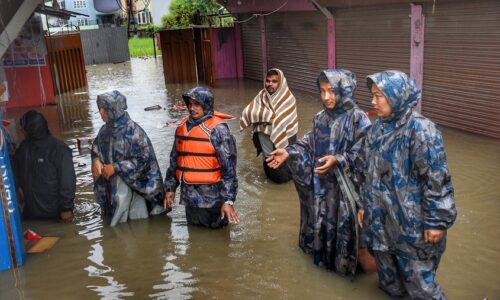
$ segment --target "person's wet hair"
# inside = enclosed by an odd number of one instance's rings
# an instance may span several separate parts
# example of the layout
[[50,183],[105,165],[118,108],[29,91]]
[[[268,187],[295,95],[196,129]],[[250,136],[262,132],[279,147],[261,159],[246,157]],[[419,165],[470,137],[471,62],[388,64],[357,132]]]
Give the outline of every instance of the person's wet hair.
[[279,76],[278,70],[277,72],[275,69],[271,69],[269,70],[268,71],[266,75],[266,77],[275,76]]
[[318,83],[330,83],[329,79],[328,78],[324,72],[321,72],[318,78]]

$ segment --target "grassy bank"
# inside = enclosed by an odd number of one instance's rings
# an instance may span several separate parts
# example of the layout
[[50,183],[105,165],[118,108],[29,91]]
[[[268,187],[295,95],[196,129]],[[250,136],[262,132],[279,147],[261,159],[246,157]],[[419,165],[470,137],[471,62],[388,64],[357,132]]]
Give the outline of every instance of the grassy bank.
[[[130,38],[128,43],[130,54],[131,57],[148,56],[153,56],[154,54],[153,43],[153,39],[151,38]],[[156,50],[157,55],[159,55],[161,50],[157,49]],[[156,43],[156,38],[155,41]]]

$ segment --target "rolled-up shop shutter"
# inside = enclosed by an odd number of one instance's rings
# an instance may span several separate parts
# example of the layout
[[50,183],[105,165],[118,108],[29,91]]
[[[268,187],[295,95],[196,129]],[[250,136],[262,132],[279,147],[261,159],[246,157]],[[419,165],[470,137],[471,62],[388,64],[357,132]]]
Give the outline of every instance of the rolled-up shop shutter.
[[336,21],[336,66],[350,70],[356,73],[358,85],[355,97],[362,109],[371,110],[371,94],[366,85],[366,76],[373,73],[390,69],[395,69],[403,71],[409,74],[410,62],[410,43],[411,31],[410,8],[409,4],[397,5],[345,8],[333,10]]
[[[244,77],[247,78],[261,81],[263,80],[262,59],[261,34],[260,29],[260,23],[259,18],[252,18],[247,22],[241,23],[242,37],[243,59],[243,69]],[[239,20],[244,20],[250,17],[247,15],[241,15]]]
[[276,13],[265,17],[267,45],[268,68],[276,67],[282,70],[292,91],[295,89],[313,93],[317,93],[316,80],[320,72],[327,67],[327,23],[326,18],[321,12],[315,11],[309,12],[296,12]]
[[494,137],[500,138],[500,1],[454,1],[448,2],[436,3],[433,11],[432,5],[426,5],[424,10],[426,19],[425,27],[423,100],[422,104],[423,114],[439,124]]

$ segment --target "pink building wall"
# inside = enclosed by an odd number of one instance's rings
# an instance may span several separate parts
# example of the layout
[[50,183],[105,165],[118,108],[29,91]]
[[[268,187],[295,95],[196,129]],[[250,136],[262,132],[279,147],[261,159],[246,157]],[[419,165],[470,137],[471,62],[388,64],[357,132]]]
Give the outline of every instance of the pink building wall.
[[242,44],[242,40],[241,27],[238,23],[234,25],[235,35],[235,50],[236,54],[237,70],[238,78],[242,78],[244,77],[243,72],[243,59]]
[[[411,8],[411,39],[410,68],[410,75],[417,85],[423,90],[423,75],[424,53],[424,40],[425,36],[424,33],[425,17],[422,11],[422,5],[417,5],[413,4],[410,4]],[[421,99],[417,106],[418,111],[421,111]]]
[[328,68],[332,68],[336,66],[336,41],[335,34],[336,26],[334,18],[327,18],[328,38],[327,36],[328,46],[327,62]]
[[[238,73],[238,58],[235,35],[235,30],[232,28],[227,28],[223,29],[219,28],[213,28],[211,37],[212,43],[212,52],[214,57],[215,71],[215,79],[232,78],[240,77]],[[241,49],[240,45],[240,56],[242,61]],[[242,62],[241,64],[241,70],[242,68]]]

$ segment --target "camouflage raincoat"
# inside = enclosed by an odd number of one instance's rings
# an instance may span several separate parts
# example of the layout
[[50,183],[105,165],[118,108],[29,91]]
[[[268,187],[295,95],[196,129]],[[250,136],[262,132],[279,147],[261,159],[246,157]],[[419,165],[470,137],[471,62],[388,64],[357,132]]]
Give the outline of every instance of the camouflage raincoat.
[[368,245],[375,251],[391,252],[395,255],[409,259],[426,260],[432,258],[439,258],[445,249],[446,236],[437,244],[424,243],[424,229],[447,229],[453,224],[457,214],[454,202],[454,191],[447,164],[441,132],[433,122],[423,116],[414,109],[421,95],[420,89],[416,85],[407,75],[399,71],[386,71],[368,76],[367,83],[369,88],[375,83],[389,101],[392,111],[389,116],[378,119],[368,134],[365,151],[365,179],[362,189],[364,212],[364,224],[367,229]]
[[314,117],[311,131],[300,140],[286,148],[290,156],[288,161],[300,199],[301,215],[299,246],[305,252],[313,255],[315,264],[321,264],[341,275],[349,275],[354,274],[356,268],[357,252],[356,246],[355,217],[350,207],[349,201],[342,192],[335,176],[333,168],[323,175],[314,173],[314,169],[322,164],[317,161],[322,157],[328,155],[335,155],[341,167],[349,173],[358,157],[358,152],[362,147],[364,138],[371,125],[367,115],[359,109],[353,98],[356,85],[355,75],[349,71],[340,69],[330,69],[323,71],[333,88],[336,99],[336,106],[330,110],[325,108]]
[[99,108],[103,107],[109,115],[109,122],[103,125],[93,143],[91,155],[92,161],[97,158],[105,164],[113,164],[115,174],[109,181],[101,177],[95,179],[94,190],[97,201],[107,214],[113,214],[116,203],[116,192],[117,187],[116,176],[120,176],[127,185],[135,192],[139,194],[151,203],[155,203],[163,206],[164,190],[162,177],[152,144],[146,133],[138,124],[131,120],[127,112],[126,97],[117,91],[113,91],[97,96],[97,104]]

